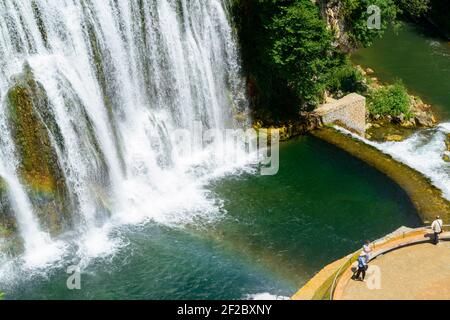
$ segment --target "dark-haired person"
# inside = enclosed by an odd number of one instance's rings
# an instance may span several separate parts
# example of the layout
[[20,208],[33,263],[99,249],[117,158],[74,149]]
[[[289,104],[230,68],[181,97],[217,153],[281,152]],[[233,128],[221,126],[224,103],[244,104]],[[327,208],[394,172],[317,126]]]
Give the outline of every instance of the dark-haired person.
[[[357,280],[364,281],[365,280],[366,272],[366,271],[368,268],[367,260],[366,255],[363,251],[358,258],[358,267],[357,271],[353,274],[352,278],[353,280]],[[362,279],[360,279],[360,277],[362,274]]]

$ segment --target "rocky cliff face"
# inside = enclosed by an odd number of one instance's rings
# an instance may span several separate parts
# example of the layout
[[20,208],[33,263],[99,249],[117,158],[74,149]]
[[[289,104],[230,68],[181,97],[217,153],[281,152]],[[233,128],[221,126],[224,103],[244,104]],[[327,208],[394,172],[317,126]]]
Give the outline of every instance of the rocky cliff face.
[[333,45],[344,51],[349,51],[354,49],[349,38],[347,33],[348,27],[346,24],[344,17],[343,19],[344,13],[343,14],[344,6],[342,1],[336,0],[313,0],[320,6],[322,15],[326,21],[328,27],[331,31],[334,36],[334,41]]

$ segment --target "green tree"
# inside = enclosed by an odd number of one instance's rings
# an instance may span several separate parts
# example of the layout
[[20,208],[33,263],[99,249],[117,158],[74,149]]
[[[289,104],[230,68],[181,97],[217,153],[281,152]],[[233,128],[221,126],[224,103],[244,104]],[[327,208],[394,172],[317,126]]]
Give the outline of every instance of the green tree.
[[[370,46],[376,38],[381,37],[390,23],[394,22],[399,12],[399,9],[393,0],[344,0],[344,14],[347,27],[349,28],[348,33],[355,46]],[[368,20],[373,13],[367,11],[370,6],[377,6],[380,10],[380,23],[381,21],[380,29],[372,28],[368,28]]]
[[269,55],[272,62],[276,67],[280,75],[288,80],[288,85],[292,88],[303,101],[312,104],[316,104],[320,99],[324,91],[326,84],[327,74],[337,63],[336,54],[331,45],[332,37],[320,15],[319,8],[309,0],[297,0],[287,6],[283,6],[281,12],[274,16],[272,20],[267,27],[270,31],[271,41],[269,51]]

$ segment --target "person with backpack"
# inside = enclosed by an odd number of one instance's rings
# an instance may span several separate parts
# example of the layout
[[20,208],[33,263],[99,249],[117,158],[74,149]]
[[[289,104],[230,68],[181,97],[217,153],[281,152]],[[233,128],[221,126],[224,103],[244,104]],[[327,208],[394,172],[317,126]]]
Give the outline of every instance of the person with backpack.
[[435,220],[432,222],[431,227],[434,233],[434,237],[433,242],[436,246],[439,242],[439,233],[440,235],[443,231],[443,220],[439,217],[441,216],[437,216]]
[[[357,271],[353,274],[352,279],[355,280],[363,281],[365,280],[366,272],[368,268],[368,263],[366,255],[363,251],[358,258],[358,267]],[[360,277],[362,274],[362,279],[360,279]]]

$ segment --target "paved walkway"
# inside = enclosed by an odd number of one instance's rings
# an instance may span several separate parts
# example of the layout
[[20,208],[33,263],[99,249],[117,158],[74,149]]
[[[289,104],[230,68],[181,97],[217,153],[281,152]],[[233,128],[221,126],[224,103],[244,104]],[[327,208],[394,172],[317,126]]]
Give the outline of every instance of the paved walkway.
[[[438,246],[427,243],[405,247],[388,253],[379,257],[371,262],[367,277],[365,282],[346,280],[340,293],[338,299],[378,300],[399,299],[415,300],[430,299],[450,299],[450,241],[441,241]],[[349,270],[343,277],[349,277],[351,271]]]

